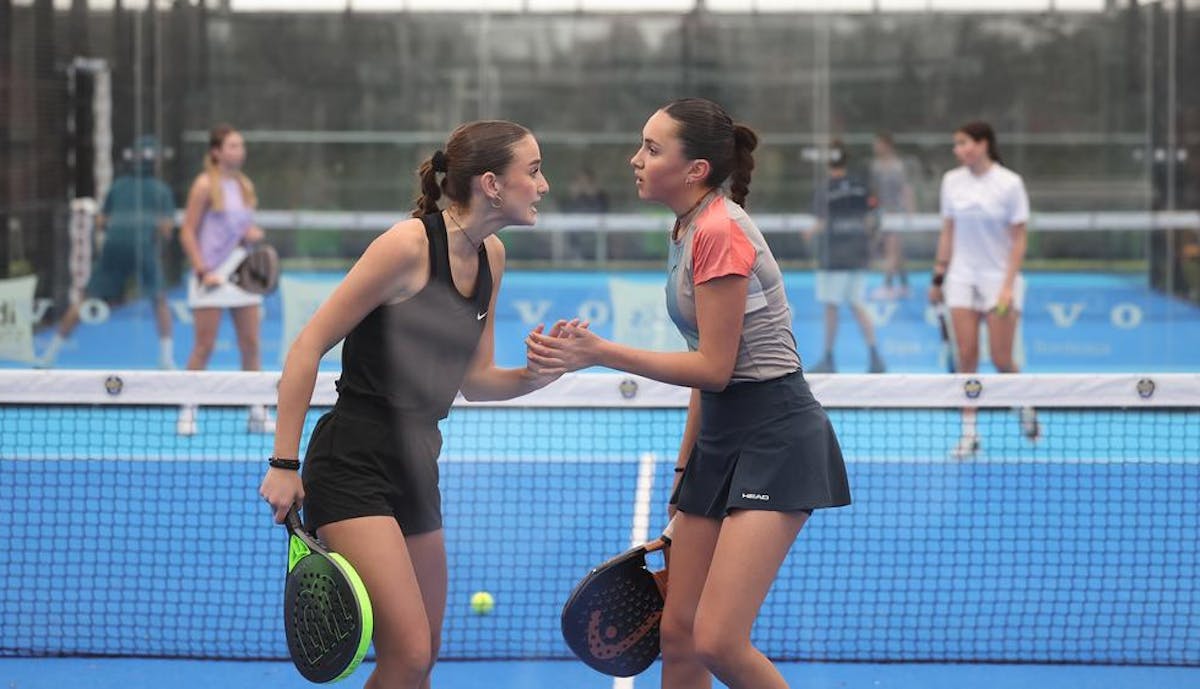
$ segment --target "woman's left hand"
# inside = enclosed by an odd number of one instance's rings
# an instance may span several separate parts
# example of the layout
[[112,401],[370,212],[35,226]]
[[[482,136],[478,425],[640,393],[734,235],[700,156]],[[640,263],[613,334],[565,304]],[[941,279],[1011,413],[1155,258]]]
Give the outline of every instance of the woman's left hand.
[[1012,286],[1004,285],[999,293],[994,311],[999,316],[1006,316],[1010,309],[1012,302]]
[[531,361],[549,370],[574,371],[596,365],[598,361],[600,348],[605,341],[590,330],[587,322],[581,322],[577,319],[570,321],[558,321],[548,335],[534,330],[526,340],[527,354]]

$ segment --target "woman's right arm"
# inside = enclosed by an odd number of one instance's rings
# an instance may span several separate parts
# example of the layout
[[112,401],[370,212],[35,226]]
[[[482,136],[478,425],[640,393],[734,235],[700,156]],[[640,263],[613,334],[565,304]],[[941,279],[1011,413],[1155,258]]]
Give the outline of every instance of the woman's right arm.
[[951,191],[947,181],[952,173],[947,173],[942,180],[939,193],[939,208],[942,219],[942,225],[935,254],[931,285],[929,289],[929,301],[933,304],[941,304],[944,298],[942,285],[951,260],[954,243],[954,219],[951,200]]
[[199,246],[197,235],[199,226],[203,212],[209,201],[210,189],[210,183],[207,175],[199,175],[193,183],[188,195],[183,222],[180,232],[180,243],[193,269],[202,282],[204,276],[213,267],[205,266]]
[[[672,489],[673,494],[682,476],[682,469],[686,467],[699,434],[700,424],[700,411],[701,397],[699,389],[692,389],[689,401],[687,416],[678,456],[676,461]],[[668,518],[673,517],[676,510],[675,505],[668,505]]]
[[953,245],[954,221],[950,218],[943,218],[941,231],[939,236],[932,275],[932,280],[929,292],[929,299],[932,304],[941,304],[944,297],[942,287],[943,281],[951,259]]
[[[425,280],[427,250],[423,227],[418,219],[401,223],[372,242],[341,283],[321,306],[299,334],[289,350],[278,387],[278,404],[273,456],[285,459],[298,459],[302,429],[316,382],[320,359],[378,305],[416,293]],[[277,523],[282,523],[292,505],[302,502],[303,490],[299,475],[294,470],[269,468],[260,489],[260,495],[270,503]]]

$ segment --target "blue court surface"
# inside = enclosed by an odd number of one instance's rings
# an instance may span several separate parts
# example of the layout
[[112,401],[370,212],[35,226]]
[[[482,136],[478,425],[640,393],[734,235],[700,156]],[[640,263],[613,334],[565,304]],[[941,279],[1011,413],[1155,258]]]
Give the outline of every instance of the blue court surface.
[[[792,687],[1029,689],[1047,687],[1184,689],[1200,684],[1200,415],[1194,410],[1041,410],[1043,437],[1035,444],[1021,437],[1015,415],[1006,409],[980,413],[982,451],[968,463],[947,458],[962,423],[956,410],[831,410],[843,446],[856,504],[817,514],[803,532],[759,618],[755,639],[769,656],[794,659],[781,667]],[[173,408],[0,408],[0,511],[10,555],[0,569],[1,654],[119,657],[0,658],[0,688],[310,687],[285,661],[280,622],[284,541],[254,493],[271,438],[246,434],[244,409],[202,409],[196,437],[175,436]],[[443,656],[433,678],[436,689],[660,686],[657,664],[632,684],[618,684],[571,660],[558,633],[558,613],[567,592],[588,567],[628,546],[641,464],[653,457],[649,530],[660,530],[683,411],[457,409],[443,425],[442,481],[451,577]],[[1028,371],[1200,370],[1200,308],[1155,294],[1138,276],[1031,274],[1024,342]],[[661,320],[662,275],[518,272],[507,275],[496,316],[498,360],[519,366],[524,332],[537,323],[582,314],[604,335],[651,346],[671,346],[670,326]],[[103,323],[81,326],[59,365],[108,368],[152,368],[156,357],[151,311],[142,301],[115,309]],[[885,357],[896,371],[940,371],[939,342],[920,293],[906,299],[869,302]],[[288,332],[338,276],[308,273],[289,286],[290,325],[280,293],[267,300],[263,332],[265,368],[277,368]],[[809,362],[819,355],[822,325],[808,272],[787,275],[800,351]],[[856,327],[844,312],[837,362],[847,371],[861,371],[867,361]],[[182,507],[196,527],[194,546],[180,550],[170,536]],[[226,320],[213,367],[237,368],[231,326]],[[472,614],[465,602],[478,589],[494,593],[498,607],[488,617]],[[176,356],[183,361],[191,335],[186,309],[177,308]],[[369,665],[339,686],[362,687]],[[230,575],[213,579],[213,550]]]
[[[788,663],[785,668],[795,687],[1194,687],[1200,678],[1200,500],[1200,416],[1193,410],[1043,410],[1043,438],[1035,445],[1020,436],[1015,415],[1007,410],[981,411],[978,422],[985,449],[971,462],[946,458],[961,421],[955,410],[830,410],[846,456],[856,504],[819,513],[806,526],[763,609],[754,640],[771,657],[823,659],[823,663]],[[77,658],[0,660],[0,680],[8,687],[306,686],[283,658],[280,610],[284,540],[254,492],[271,439],[245,433],[244,409],[201,409],[199,435],[175,436],[173,408],[4,408],[5,439],[0,442],[0,517],[8,529],[9,564],[0,570],[0,615],[5,653],[261,659],[257,662]],[[558,613],[567,592],[588,567],[626,547],[645,469],[649,468],[649,532],[661,530],[682,409],[567,410],[456,409],[445,423],[441,470],[451,578],[439,687],[610,687],[613,682],[570,660],[558,631]],[[493,592],[498,605],[491,615],[472,615],[465,601],[478,589]],[[179,523],[189,527],[186,548],[172,538]],[[635,685],[658,686],[654,669]],[[345,686],[361,686],[363,671]]]
[[[794,689],[1017,689],[1193,689],[1200,684],[1200,668],[1002,665],[865,664],[809,664],[787,663],[779,668]],[[135,659],[0,659],[0,681],[6,689],[62,689],[70,686],[91,689],[159,689],[166,686],[182,689],[298,689],[315,686],[303,680],[287,662],[180,661]],[[434,689],[611,689],[615,682],[573,662],[548,661],[542,662],[448,662],[439,664],[432,675]],[[659,688],[657,664],[627,687]],[[334,686],[357,689],[363,686],[371,663],[366,663],[355,675]]]
[[[1200,307],[1156,292],[1147,285],[1144,274],[1030,273],[1019,357],[1029,372],[1200,371]],[[525,332],[540,323],[550,323],[559,318],[585,317],[599,334],[636,346],[664,348],[683,346],[665,312],[661,272],[546,272],[514,271],[505,276],[496,311],[496,356],[502,366],[523,364]],[[149,302],[141,300],[111,310],[85,309],[92,323],[81,325],[59,358],[58,366],[89,368],[154,368],[157,364],[157,342]],[[926,302],[927,275],[912,275],[913,291],[905,299],[868,299],[865,303],[878,332],[879,349],[892,372],[932,372],[944,370],[936,321]],[[342,276],[330,273],[285,274],[280,291],[266,300],[262,339],[263,368],[279,368],[291,339]],[[822,352],[823,307],[815,302],[812,272],[789,272],[785,277],[799,350],[806,363],[815,363]],[[841,372],[863,372],[868,356],[857,326],[847,308],[842,309],[835,358]],[[169,296],[175,319],[175,359],[182,365],[190,351],[192,331],[182,289],[176,287]],[[235,370],[239,365],[231,320],[225,318],[210,367]],[[35,338],[37,352],[43,351],[52,331],[45,328]],[[324,363],[327,370],[338,367],[336,352]],[[879,284],[878,275],[868,278],[868,294]]]

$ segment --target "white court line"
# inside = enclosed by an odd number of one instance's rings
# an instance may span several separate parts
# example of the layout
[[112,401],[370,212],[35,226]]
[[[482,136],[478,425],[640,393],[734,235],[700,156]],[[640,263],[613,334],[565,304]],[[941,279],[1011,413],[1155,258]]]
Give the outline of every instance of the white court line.
[[[652,491],[657,457],[655,453],[645,452],[639,456],[638,472],[630,540],[630,548],[644,543],[648,540]],[[634,677],[622,678],[618,677],[613,680],[613,689],[632,689],[634,685]]]

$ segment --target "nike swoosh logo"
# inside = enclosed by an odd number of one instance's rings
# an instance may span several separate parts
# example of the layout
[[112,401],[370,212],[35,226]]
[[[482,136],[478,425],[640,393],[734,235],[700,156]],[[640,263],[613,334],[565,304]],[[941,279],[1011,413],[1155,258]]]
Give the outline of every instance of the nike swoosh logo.
[[481,320],[487,316],[487,311],[480,313],[477,314],[477,321]]
[[[602,636],[600,630],[600,623],[603,614],[601,610],[594,610],[590,613],[587,633],[589,650],[595,658],[607,660],[619,656],[635,645],[651,631],[658,623],[662,615],[662,611],[656,611],[644,620],[640,625],[621,640],[614,642],[606,641]],[[616,635],[616,628],[610,625],[604,635],[611,639]]]

